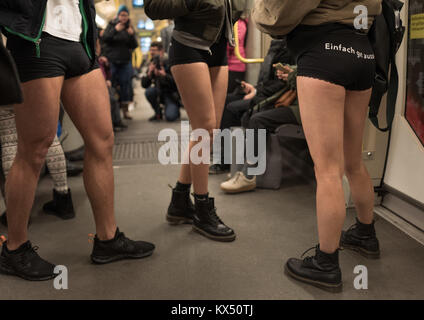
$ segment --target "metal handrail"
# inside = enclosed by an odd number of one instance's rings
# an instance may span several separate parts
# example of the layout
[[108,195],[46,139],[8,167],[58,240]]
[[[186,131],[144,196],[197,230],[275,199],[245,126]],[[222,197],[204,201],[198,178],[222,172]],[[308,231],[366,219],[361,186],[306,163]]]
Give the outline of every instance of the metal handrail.
[[238,21],[237,21],[234,26],[235,46],[234,51],[237,58],[242,62],[246,64],[261,63],[265,62],[263,58],[256,58],[258,59],[251,58],[247,58],[243,57],[240,53],[238,29]]

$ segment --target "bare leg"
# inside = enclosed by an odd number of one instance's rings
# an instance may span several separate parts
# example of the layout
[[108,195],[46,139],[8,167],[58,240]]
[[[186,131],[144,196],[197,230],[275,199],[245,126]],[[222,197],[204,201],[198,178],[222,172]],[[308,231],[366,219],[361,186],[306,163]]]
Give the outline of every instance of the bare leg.
[[[211,79],[209,75],[209,70],[206,64],[202,63],[195,63],[191,64],[172,66],[172,73],[175,79],[185,107],[187,111],[193,131],[200,128],[208,130],[211,135],[216,127],[216,118],[214,100],[212,89]],[[208,164],[203,164],[193,165],[190,160],[191,179],[193,183],[194,192],[197,194],[204,194],[208,193]],[[188,184],[190,180],[187,165],[183,165],[180,176],[180,182]],[[194,141],[190,143],[190,150],[195,145],[199,143],[210,143],[210,141]]]
[[345,172],[348,178],[359,221],[365,224],[371,224],[373,220],[374,192],[372,182],[362,159],[362,149],[363,135],[368,109],[368,103],[370,98],[371,90],[364,91],[346,91],[345,113],[344,142]]
[[8,206],[7,212],[8,226],[8,249],[13,250],[17,248],[22,244],[27,241],[27,224],[34,199],[35,191],[41,168],[45,161],[45,157],[50,146],[56,134],[59,113],[60,91],[63,81],[63,77],[40,79],[27,82],[22,84],[25,103],[14,106],[16,117],[16,125],[18,136],[18,148],[16,156],[6,182],[6,202]]
[[114,139],[110,110],[109,98],[105,82],[100,70],[98,69],[87,74],[64,81],[62,96],[62,100],[67,112],[84,139],[85,146],[84,165],[83,175],[85,188],[89,198],[95,219],[97,236],[102,240],[110,239],[114,237],[116,229],[116,223],[114,215],[114,179],[112,161],[112,154]]
[[321,251],[328,253],[332,253],[338,248],[342,229],[345,217],[345,210],[344,195],[342,185],[342,178],[344,169],[343,158],[343,127],[344,119],[345,91],[343,87],[320,80],[304,77],[298,77],[298,89],[301,115],[303,126],[311,154],[314,161],[317,184],[316,206],[320,247]]

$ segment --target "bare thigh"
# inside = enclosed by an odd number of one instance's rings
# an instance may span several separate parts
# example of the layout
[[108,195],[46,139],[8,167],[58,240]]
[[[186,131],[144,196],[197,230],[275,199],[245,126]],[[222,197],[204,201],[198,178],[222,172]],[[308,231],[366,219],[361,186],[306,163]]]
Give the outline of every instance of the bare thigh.
[[209,70],[208,66],[204,63],[194,63],[190,64],[178,65],[172,67],[171,70],[175,80],[185,108],[189,117],[192,128],[195,129],[201,128],[208,129],[212,129],[216,127],[216,119],[214,98]]
[[[314,161],[316,173],[332,171],[333,174],[343,174],[343,136],[345,90],[343,87],[320,80],[306,77],[298,77],[298,88],[299,100],[302,122],[311,155]],[[338,172],[333,171],[338,170]]]
[[77,77],[69,79],[64,82],[62,94],[62,101],[67,112],[84,139],[85,143],[93,147],[100,141],[113,140],[113,132],[110,108],[110,102],[105,80],[99,68],[87,74]]
[[41,146],[45,147],[43,151],[47,151],[56,134],[59,117],[60,94],[63,81],[63,77],[58,77],[54,78],[44,78],[26,82],[22,84],[24,98],[24,102],[21,104],[14,105],[15,118],[18,137],[18,153],[24,153],[33,152],[34,148],[37,149]]

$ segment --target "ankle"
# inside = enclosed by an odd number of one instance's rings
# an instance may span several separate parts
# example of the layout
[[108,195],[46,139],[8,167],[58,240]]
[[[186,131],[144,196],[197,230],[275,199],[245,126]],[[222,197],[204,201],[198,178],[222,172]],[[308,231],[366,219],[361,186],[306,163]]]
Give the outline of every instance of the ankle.
[[10,241],[10,239],[9,239],[3,244],[8,252],[11,253],[14,251],[18,250],[22,245],[28,241],[29,240],[15,241]]
[[375,221],[373,219],[371,223],[363,223],[358,219],[360,218],[356,218],[356,222],[358,230],[358,232],[362,235],[373,235],[375,234],[375,230],[374,225]]
[[178,191],[189,191],[191,188],[191,183],[182,183],[178,181],[177,181],[175,189]]
[[97,230],[96,234],[97,238],[101,241],[105,241],[114,239],[117,231],[118,230],[117,226],[115,226],[111,227],[105,228],[101,230]]

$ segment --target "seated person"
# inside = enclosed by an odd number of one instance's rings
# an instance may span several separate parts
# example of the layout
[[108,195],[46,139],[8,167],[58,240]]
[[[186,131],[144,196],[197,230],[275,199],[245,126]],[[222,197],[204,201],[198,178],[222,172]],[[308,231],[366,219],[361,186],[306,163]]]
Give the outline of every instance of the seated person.
[[[228,95],[222,117],[220,128],[222,130],[236,126],[241,126],[241,120],[244,113],[249,110],[251,105],[255,105],[273,95],[282,89],[285,85],[276,77],[273,65],[279,62],[284,63],[295,64],[287,49],[287,43],[285,39],[280,40],[273,40],[263,63],[262,63],[256,87],[248,83],[242,81],[238,90]],[[230,164],[224,164],[223,153],[221,154],[221,164],[214,164],[210,166],[209,174],[218,174],[230,171]],[[224,146],[221,147],[223,151]]]
[[159,103],[165,104],[165,117],[167,121],[175,121],[180,117],[178,93],[175,82],[172,76],[168,62],[168,59],[165,58],[163,46],[161,42],[153,42],[150,48],[151,60],[149,64],[147,74],[141,80],[142,87],[146,89],[145,94],[155,113],[148,121],[159,121],[163,119],[162,110]]
[[[301,123],[299,108],[296,93],[296,76],[297,74],[295,66],[284,66],[285,71],[277,70],[276,74],[278,78],[284,81],[289,89],[274,103],[274,107],[264,111],[260,111],[252,115],[248,121],[247,129],[255,129],[253,130],[263,129],[267,129],[267,135],[274,132],[280,126],[286,124],[293,124],[300,125]],[[246,162],[242,170],[237,172],[233,177],[221,184],[221,189],[228,193],[239,193],[256,189],[256,176],[252,176],[248,174],[248,168],[257,166],[254,164],[250,164]],[[296,153],[303,150],[307,147],[306,141],[292,138],[286,138],[283,144],[291,151]],[[258,135],[255,131],[255,144],[254,148],[256,156],[258,153]]]

